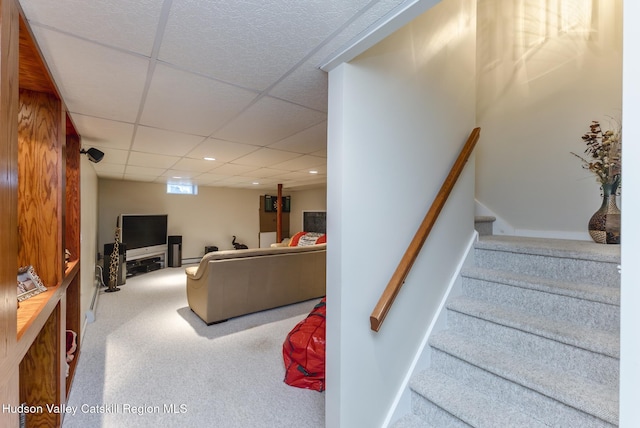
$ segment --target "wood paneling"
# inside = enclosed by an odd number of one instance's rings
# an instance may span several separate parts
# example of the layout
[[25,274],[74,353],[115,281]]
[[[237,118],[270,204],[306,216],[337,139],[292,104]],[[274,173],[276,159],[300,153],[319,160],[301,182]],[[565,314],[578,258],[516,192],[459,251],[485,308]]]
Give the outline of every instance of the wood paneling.
[[66,184],[65,182],[66,194],[65,227],[65,238],[64,247],[71,252],[71,259],[75,260],[79,257],[80,245],[80,239],[79,235],[80,229],[80,213],[79,209],[80,203],[80,138],[76,135],[67,135],[66,140],[66,151],[65,155],[66,161]]
[[[58,405],[65,403],[70,383],[65,377],[66,368],[65,329],[72,328],[80,335],[79,238],[80,199],[79,192],[79,156],[80,139],[52,82],[26,22],[21,18],[18,0],[0,0],[0,237],[0,389],[0,402],[17,408],[20,403],[43,407],[44,412],[28,414],[27,426],[60,427],[60,414],[46,412],[46,405]],[[17,267],[31,264],[49,290],[24,301],[17,310],[16,283]],[[0,412],[0,426],[18,426],[18,414],[14,411]],[[75,251],[74,260],[64,269],[64,241]],[[71,136],[67,143],[65,133]]]
[[60,102],[52,95],[20,89],[20,109],[18,121],[18,234],[18,267],[32,265],[46,286],[54,286],[61,280],[62,268],[61,231],[61,150],[59,143],[61,108]]
[[34,91],[58,95],[58,93],[48,71],[34,42],[31,32],[22,17],[20,17],[19,48],[19,82],[20,88],[28,89]]
[[[60,402],[56,400],[52,401],[52,397],[57,397],[60,378],[59,368],[60,362],[59,357],[60,337],[59,333],[60,313],[59,305],[52,313],[22,360],[20,364],[20,397],[31,406],[41,406],[44,410],[48,404]],[[55,427],[59,425],[59,416],[55,413],[50,413],[46,411],[27,414],[27,426],[34,427]]]
[[[15,353],[16,345],[16,305],[17,223],[17,130],[19,77],[18,66],[19,10],[14,0],[0,0],[0,238],[0,374],[0,403],[16,406],[19,404],[18,388],[18,371]],[[18,414],[0,411],[0,426],[18,426]]]

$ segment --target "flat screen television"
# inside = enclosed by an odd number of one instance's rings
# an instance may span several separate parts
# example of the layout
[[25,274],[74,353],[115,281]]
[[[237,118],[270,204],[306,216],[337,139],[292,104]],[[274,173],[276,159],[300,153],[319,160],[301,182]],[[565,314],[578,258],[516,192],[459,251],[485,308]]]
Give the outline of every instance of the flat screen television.
[[126,259],[131,260],[153,254],[167,251],[167,234],[168,214],[122,214],[118,217],[121,230],[121,242],[126,244]]

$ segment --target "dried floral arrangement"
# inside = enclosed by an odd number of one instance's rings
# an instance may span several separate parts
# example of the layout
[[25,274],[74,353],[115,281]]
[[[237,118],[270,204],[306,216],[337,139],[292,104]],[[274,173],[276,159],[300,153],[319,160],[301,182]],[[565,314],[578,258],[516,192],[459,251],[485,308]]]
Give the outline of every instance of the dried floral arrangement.
[[586,145],[584,152],[586,158],[575,153],[570,153],[582,160],[583,164],[583,168],[587,169],[595,174],[600,185],[611,184],[620,185],[621,177],[621,126],[618,124],[615,129],[603,130],[599,121],[592,121],[589,132],[585,133],[582,138]]

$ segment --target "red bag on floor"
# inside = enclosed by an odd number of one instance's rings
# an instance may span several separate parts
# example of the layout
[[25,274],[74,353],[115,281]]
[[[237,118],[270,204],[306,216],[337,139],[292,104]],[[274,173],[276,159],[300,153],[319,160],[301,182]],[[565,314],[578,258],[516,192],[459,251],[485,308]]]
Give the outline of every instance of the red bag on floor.
[[285,368],[285,375],[284,382],[291,386],[320,391],[325,390],[325,346],[326,296],[317,304],[307,317],[296,325],[287,336],[283,344],[283,356]]

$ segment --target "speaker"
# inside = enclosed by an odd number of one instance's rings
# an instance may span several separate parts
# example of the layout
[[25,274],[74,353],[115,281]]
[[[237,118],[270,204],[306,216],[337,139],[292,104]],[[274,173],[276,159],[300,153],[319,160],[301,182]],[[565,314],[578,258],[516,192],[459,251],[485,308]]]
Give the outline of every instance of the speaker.
[[[126,243],[119,243],[118,260],[118,268],[117,285],[121,285],[125,284],[126,280]],[[109,286],[111,257],[114,250],[115,243],[108,243],[104,245],[104,256],[103,279],[105,285]]]
[[168,267],[181,267],[182,257],[182,236],[173,235],[175,236],[168,236]]

